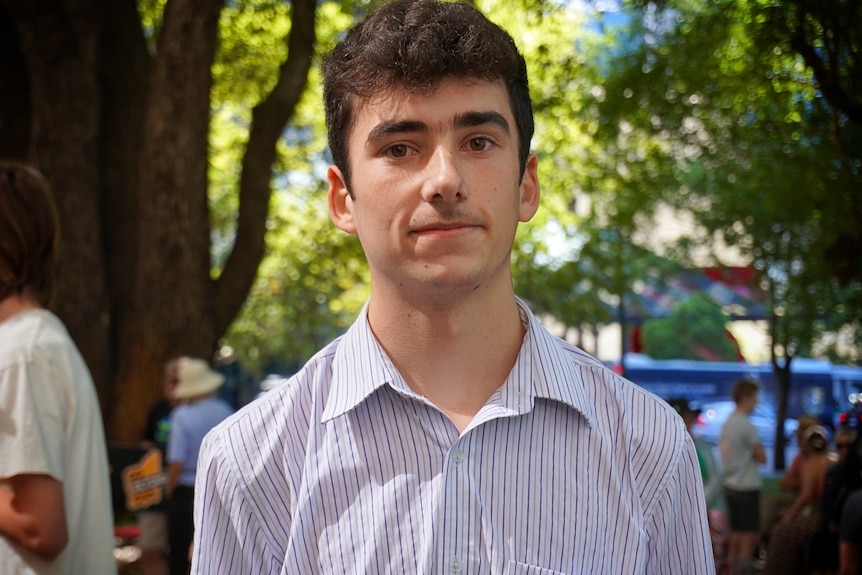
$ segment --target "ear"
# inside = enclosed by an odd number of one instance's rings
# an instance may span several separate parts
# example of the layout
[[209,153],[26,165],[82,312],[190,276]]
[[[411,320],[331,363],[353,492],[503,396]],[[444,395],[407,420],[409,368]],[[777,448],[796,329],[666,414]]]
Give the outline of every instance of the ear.
[[338,167],[333,165],[328,167],[327,178],[329,186],[328,191],[328,199],[330,218],[336,227],[349,234],[356,235],[356,227],[353,216],[353,202],[341,172]]
[[540,196],[540,189],[537,172],[538,166],[538,160],[535,154],[530,154],[527,159],[523,177],[519,188],[520,192],[519,217],[519,222],[527,222],[534,216],[538,208]]

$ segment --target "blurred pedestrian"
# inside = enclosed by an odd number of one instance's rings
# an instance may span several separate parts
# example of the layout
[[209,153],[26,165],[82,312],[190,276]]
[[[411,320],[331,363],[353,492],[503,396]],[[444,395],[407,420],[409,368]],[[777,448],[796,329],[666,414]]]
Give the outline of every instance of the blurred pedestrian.
[[225,379],[223,375],[213,370],[205,360],[194,358],[181,358],[176,365],[177,384],[174,391],[174,399],[180,403],[173,411],[171,417],[167,459],[169,463],[168,493],[170,498],[169,527],[169,562],[171,575],[185,575],[190,569],[189,554],[194,532],[193,518],[194,488],[199,451],[204,435],[233,412],[232,406],[217,397],[215,392],[224,384]]
[[836,491],[836,502],[833,506],[833,514],[840,513],[839,530],[839,575],[862,575],[862,435],[858,435],[848,451],[838,474],[839,481]]
[[811,456],[810,451],[802,448],[804,433],[810,428],[818,425],[818,419],[803,415],[796,420],[798,424],[794,434],[795,442],[799,449],[779,481],[779,492],[773,493],[762,502],[761,513],[761,526],[763,539],[768,539],[772,531],[778,523],[782,516],[793,504],[796,499],[802,483],[803,471],[806,460]]
[[862,488],[852,493],[848,498],[843,510],[840,530],[839,553],[839,575],[862,575]]
[[836,461],[826,472],[823,494],[819,506],[820,524],[810,544],[810,565],[812,569],[812,575],[827,575],[837,572],[839,568],[839,534],[841,511],[848,495],[848,489],[843,479],[850,460],[852,448],[857,438],[857,430],[846,426],[837,428],[833,438]]
[[80,354],[61,321],[47,309],[51,299],[55,263],[59,242],[58,217],[48,184],[37,169],[5,161],[0,162],[0,572],[4,574],[116,574],[113,552],[113,517],[106,443],[101,414],[92,378]]
[[730,572],[730,564],[728,555],[729,547],[729,527],[726,516],[721,474],[711,445],[694,434],[693,429],[698,417],[702,413],[701,409],[692,407],[686,398],[674,398],[667,401],[682,418],[693,440],[704,485],[704,494],[707,507],[708,519],[714,559],[717,575],[725,575]]
[[324,63],[324,98],[334,163],[328,170],[330,217],[339,229],[358,236],[369,262],[371,298],[349,330],[313,357],[298,373],[208,433],[202,449],[196,496],[195,573],[404,573],[560,573],[706,575],[714,572],[702,486],[693,442],[671,407],[546,330],[512,288],[511,252],[518,225],[531,219],[539,205],[538,157],[530,152],[533,123],[525,62],[510,35],[470,4],[435,0],[410,0],[384,3],[347,34]]
[[276,374],[270,374],[259,383],[259,390],[253,399],[258,399],[279,385],[287,381],[286,377]]
[[736,406],[734,411],[723,425],[719,441],[719,446],[722,462],[724,495],[727,502],[731,533],[729,553],[734,575],[748,575],[754,572],[754,554],[760,543],[761,531],[760,502],[761,478],[758,466],[766,463],[766,455],[755,428],[748,418],[759,400],[759,384],[750,378],[743,378],[735,383],[732,394]]
[[819,505],[824,489],[827,469],[833,464],[828,448],[827,432],[822,426],[815,425],[808,428],[801,437],[800,450],[806,452],[799,471],[800,481],[796,496],[792,504],[781,516],[769,535],[765,569],[766,575],[791,575],[795,572],[807,574],[807,547],[820,525]]
[[[138,523],[140,531],[138,545],[141,549],[141,565],[142,575],[166,575],[168,567],[167,559],[169,550],[168,533],[168,506],[166,496],[162,502],[138,512]],[[171,415],[177,401],[174,394],[178,381],[178,367],[181,357],[169,361],[165,364],[163,376],[163,397],[154,404],[149,411],[143,437],[145,444],[158,448],[161,454],[163,465],[167,466],[167,449],[170,435]]]
[[[784,491],[795,493],[801,488],[803,475],[802,471],[806,458],[811,456],[810,450],[800,449],[792,461],[790,465],[782,477],[779,486]],[[795,434],[797,445],[802,447],[804,434],[810,428],[818,425],[818,420],[810,416],[802,416],[798,418],[798,425]]]

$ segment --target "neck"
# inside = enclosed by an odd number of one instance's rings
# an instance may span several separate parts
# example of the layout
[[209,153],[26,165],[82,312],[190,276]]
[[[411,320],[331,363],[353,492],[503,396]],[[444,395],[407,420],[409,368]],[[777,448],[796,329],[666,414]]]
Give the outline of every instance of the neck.
[[513,366],[523,340],[524,332],[513,293],[510,288],[497,294],[483,292],[458,300],[427,303],[409,302],[396,298],[390,300],[372,295],[368,310],[369,323],[375,335],[412,390],[425,397],[450,417],[459,430],[463,430],[492,394],[502,385]]
[[32,309],[37,309],[42,307],[35,300],[25,295],[19,294],[13,294],[0,301],[0,323],[1,323],[24,311]]

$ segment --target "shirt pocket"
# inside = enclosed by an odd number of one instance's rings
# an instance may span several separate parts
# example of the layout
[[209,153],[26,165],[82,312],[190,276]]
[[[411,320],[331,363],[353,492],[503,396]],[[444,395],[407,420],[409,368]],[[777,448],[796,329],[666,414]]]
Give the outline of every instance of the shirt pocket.
[[543,568],[514,561],[509,561],[506,571],[506,575],[578,575],[576,574],[568,574],[561,572]]

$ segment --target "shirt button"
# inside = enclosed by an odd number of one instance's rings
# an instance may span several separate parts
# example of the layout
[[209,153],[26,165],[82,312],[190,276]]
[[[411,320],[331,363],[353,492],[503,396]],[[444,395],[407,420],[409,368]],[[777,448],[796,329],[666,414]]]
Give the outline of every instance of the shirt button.
[[451,572],[456,573],[460,573],[463,569],[463,563],[459,557],[453,557],[450,561],[450,568]]
[[455,464],[459,464],[464,461],[465,457],[465,453],[461,450],[459,449],[455,449],[452,454],[452,459]]

